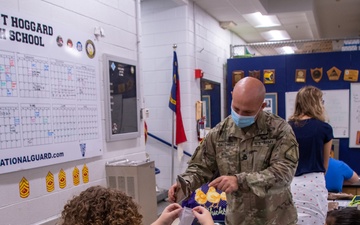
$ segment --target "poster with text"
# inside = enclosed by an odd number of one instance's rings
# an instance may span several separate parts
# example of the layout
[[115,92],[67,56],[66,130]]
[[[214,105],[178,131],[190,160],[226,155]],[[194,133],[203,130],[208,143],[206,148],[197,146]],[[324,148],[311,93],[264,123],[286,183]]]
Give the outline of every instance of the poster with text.
[[102,142],[101,115],[99,87],[100,81],[96,43],[93,34],[80,32],[69,25],[60,24],[48,19],[22,14],[1,9],[0,16],[0,174],[87,158],[101,155],[103,151]]

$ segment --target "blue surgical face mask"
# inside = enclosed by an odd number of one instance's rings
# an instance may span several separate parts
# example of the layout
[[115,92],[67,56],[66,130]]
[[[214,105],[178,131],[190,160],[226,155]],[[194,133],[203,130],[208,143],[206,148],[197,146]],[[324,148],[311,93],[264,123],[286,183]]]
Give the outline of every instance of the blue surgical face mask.
[[234,122],[238,127],[242,128],[247,127],[251,125],[255,122],[255,118],[258,113],[260,110],[259,108],[258,112],[253,116],[243,116],[238,114],[234,111],[232,107],[231,108],[231,115]]

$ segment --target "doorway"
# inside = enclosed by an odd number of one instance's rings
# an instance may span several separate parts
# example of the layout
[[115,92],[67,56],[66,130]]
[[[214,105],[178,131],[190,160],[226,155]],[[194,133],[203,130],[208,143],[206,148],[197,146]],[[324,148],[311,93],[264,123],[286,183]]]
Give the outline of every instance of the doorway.
[[201,78],[201,99],[206,106],[206,128],[212,128],[218,124],[221,120],[221,100],[220,83],[205,79]]

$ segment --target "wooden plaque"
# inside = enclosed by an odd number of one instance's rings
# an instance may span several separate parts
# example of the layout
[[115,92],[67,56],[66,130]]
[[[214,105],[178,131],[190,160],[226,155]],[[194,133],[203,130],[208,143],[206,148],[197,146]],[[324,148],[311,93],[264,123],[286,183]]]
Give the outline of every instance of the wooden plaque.
[[295,82],[299,82],[304,83],[306,82],[306,69],[296,69],[295,78]]
[[273,69],[266,69],[268,70],[264,70],[263,74],[264,78],[264,84],[274,84],[275,82],[275,70]]
[[311,69],[311,75],[314,81],[318,83],[322,78],[323,70],[323,68],[314,68],[316,69]]
[[232,74],[232,87],[234,87],[237,82],[243,78],[244,78],[244,71],[240,70],[235,70],[237,71],[233,71]]

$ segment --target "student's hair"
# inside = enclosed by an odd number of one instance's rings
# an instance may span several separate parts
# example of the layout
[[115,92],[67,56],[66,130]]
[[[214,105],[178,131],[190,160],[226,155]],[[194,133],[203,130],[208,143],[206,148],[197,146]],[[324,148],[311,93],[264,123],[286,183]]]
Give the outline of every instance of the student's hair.
[[327,214],[326,223],[326,225],[359,225],[360,221],[360,210],[357,209],[357,207],[347,207],[347,208],[336,210],[329,211]]
[[99,186],[93,186],[80,193],[81,194],[68,201],[61,214],[62,218],[61,224],[64,225],[138,225],[142,224],[142,215],[138,212],[139,206],[128,196],[119,190],[107,188]]
[[299,90],[296,96],[295,105],[295,109],[293,115],[288,119],[293,122],[294,120],[295,124],[299,123],[301,117],[304,115],[317,119],[321,121],[325,121],[324,106],[323,108],[322,98],[323,94],[321,90],[313,86],[305,86]]

